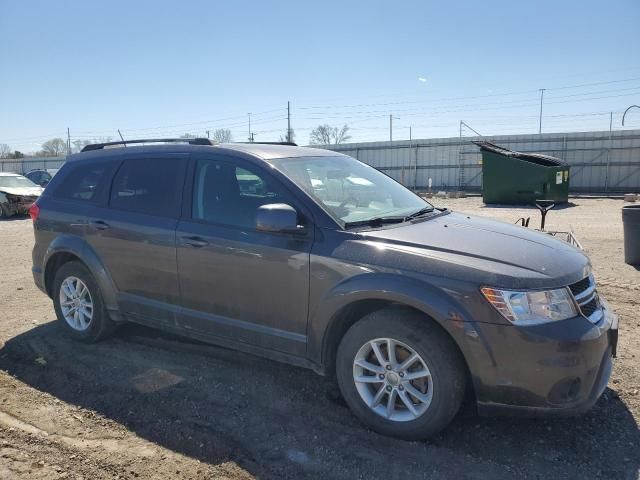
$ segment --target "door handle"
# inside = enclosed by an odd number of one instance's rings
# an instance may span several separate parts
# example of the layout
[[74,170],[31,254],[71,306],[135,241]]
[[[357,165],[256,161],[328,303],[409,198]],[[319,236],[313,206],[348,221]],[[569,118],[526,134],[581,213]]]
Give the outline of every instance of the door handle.
[[204,247],[206,246],[210,243],[201,237],[197,236],[188,236],[186,237],[182,237],[183,241],[184,244],[187,245],[198,248]]
[[102,220],[93,220],[89,222],[90,226],[98,230],[105,230],[109,228],[110,228],[109,224]]

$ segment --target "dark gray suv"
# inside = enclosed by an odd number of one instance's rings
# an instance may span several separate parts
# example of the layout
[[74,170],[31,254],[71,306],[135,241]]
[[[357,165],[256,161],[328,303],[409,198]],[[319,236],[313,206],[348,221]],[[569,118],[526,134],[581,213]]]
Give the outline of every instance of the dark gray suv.
[[313,369],[320,374],[334,374],[347,404],[362,421],[379,432],[407,439],[426,438],[442,430],[455,416],[466,393],[473,397],[481,412],[576,413],[591,408],[606,387],[617,342],[617,318],[597,292],[589,260],[581,250],[547,235],[517,226],[438,209],[382,173],[350,157],[324,150],[272,144],[212,144],[197,138],[188,142],[108,148],[110,144],[92,145],[71,156],[30,211],[34,224],[33,276],[38,287],[53,299],[57,317],[73,337],[89,342],[103,339],[125,320]]

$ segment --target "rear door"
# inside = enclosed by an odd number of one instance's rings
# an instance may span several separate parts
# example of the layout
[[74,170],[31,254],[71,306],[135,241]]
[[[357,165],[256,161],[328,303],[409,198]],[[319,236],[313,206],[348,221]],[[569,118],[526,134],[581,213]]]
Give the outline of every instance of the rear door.
[[179,302],[179,292],[177,272],[175,232],[178,220],[188,154],[139,154],[125,157],[114,176],[108,198],[108,206],[96,209],[89,220],[87,239],[105,264],[112,276],[118,290],[118,300],[122,311],[145,323],[175,326],[174,306]]
[[[309,260],[313,237],[313,230],[309,215],[295,196],[266,170],[250,163],[231,158],[210,155],[199,157],[194,156],[192,170],[185,193],[187,208],[177,230],[178,266],[184,311],[179,320],[184,328],[206,335],[298,355],[305,354],[309,280]],[[255,222],[258,206],[272,203],[287,203],[298,210],[300,223],[306,227],[301,235],[263,232],[255,230]]]

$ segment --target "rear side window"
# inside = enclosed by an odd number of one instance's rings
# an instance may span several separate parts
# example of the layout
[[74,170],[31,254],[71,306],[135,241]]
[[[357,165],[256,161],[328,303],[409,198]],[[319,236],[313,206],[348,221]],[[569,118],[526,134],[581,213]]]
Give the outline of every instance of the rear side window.
[[125,159],[113,181],[110,199],[110,207],[117,209],[146,214],[167,217],[177,217],[180,209],[183,162],[175,158]]
[[111,165],[107,162],[79,165],[73,167],[73,168],[59,184],[52,195],[56,198],[89,202],[96,202],[100,191],[104,188],[109,179],[108,175]]

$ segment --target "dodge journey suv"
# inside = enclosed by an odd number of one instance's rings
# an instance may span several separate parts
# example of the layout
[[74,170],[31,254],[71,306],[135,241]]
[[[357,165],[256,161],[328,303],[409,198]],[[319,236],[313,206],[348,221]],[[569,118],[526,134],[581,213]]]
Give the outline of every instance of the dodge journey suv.
[[192,338],[313,369],[320,374],[334,375],[347,404],[358,418],[375,431],[407,439],[428,438],[443,429],[456,414],[466,394],[475,401],[480,412],[577,413],[592,407],[607,385],[617,342],[617,318],[597,292],[589,260],[582,251],[551,236],[521,227],[436,208],[374,168],[339,153],[287,144],[212,144],[204,138],[149,145],[149,141],[89,145],[81,153],[72,155],[29,211],[34,223],[33,276],[38,287],[52,299],[59,322],[78,340],[93,342],[107,337],[121,322],[136,322]]

